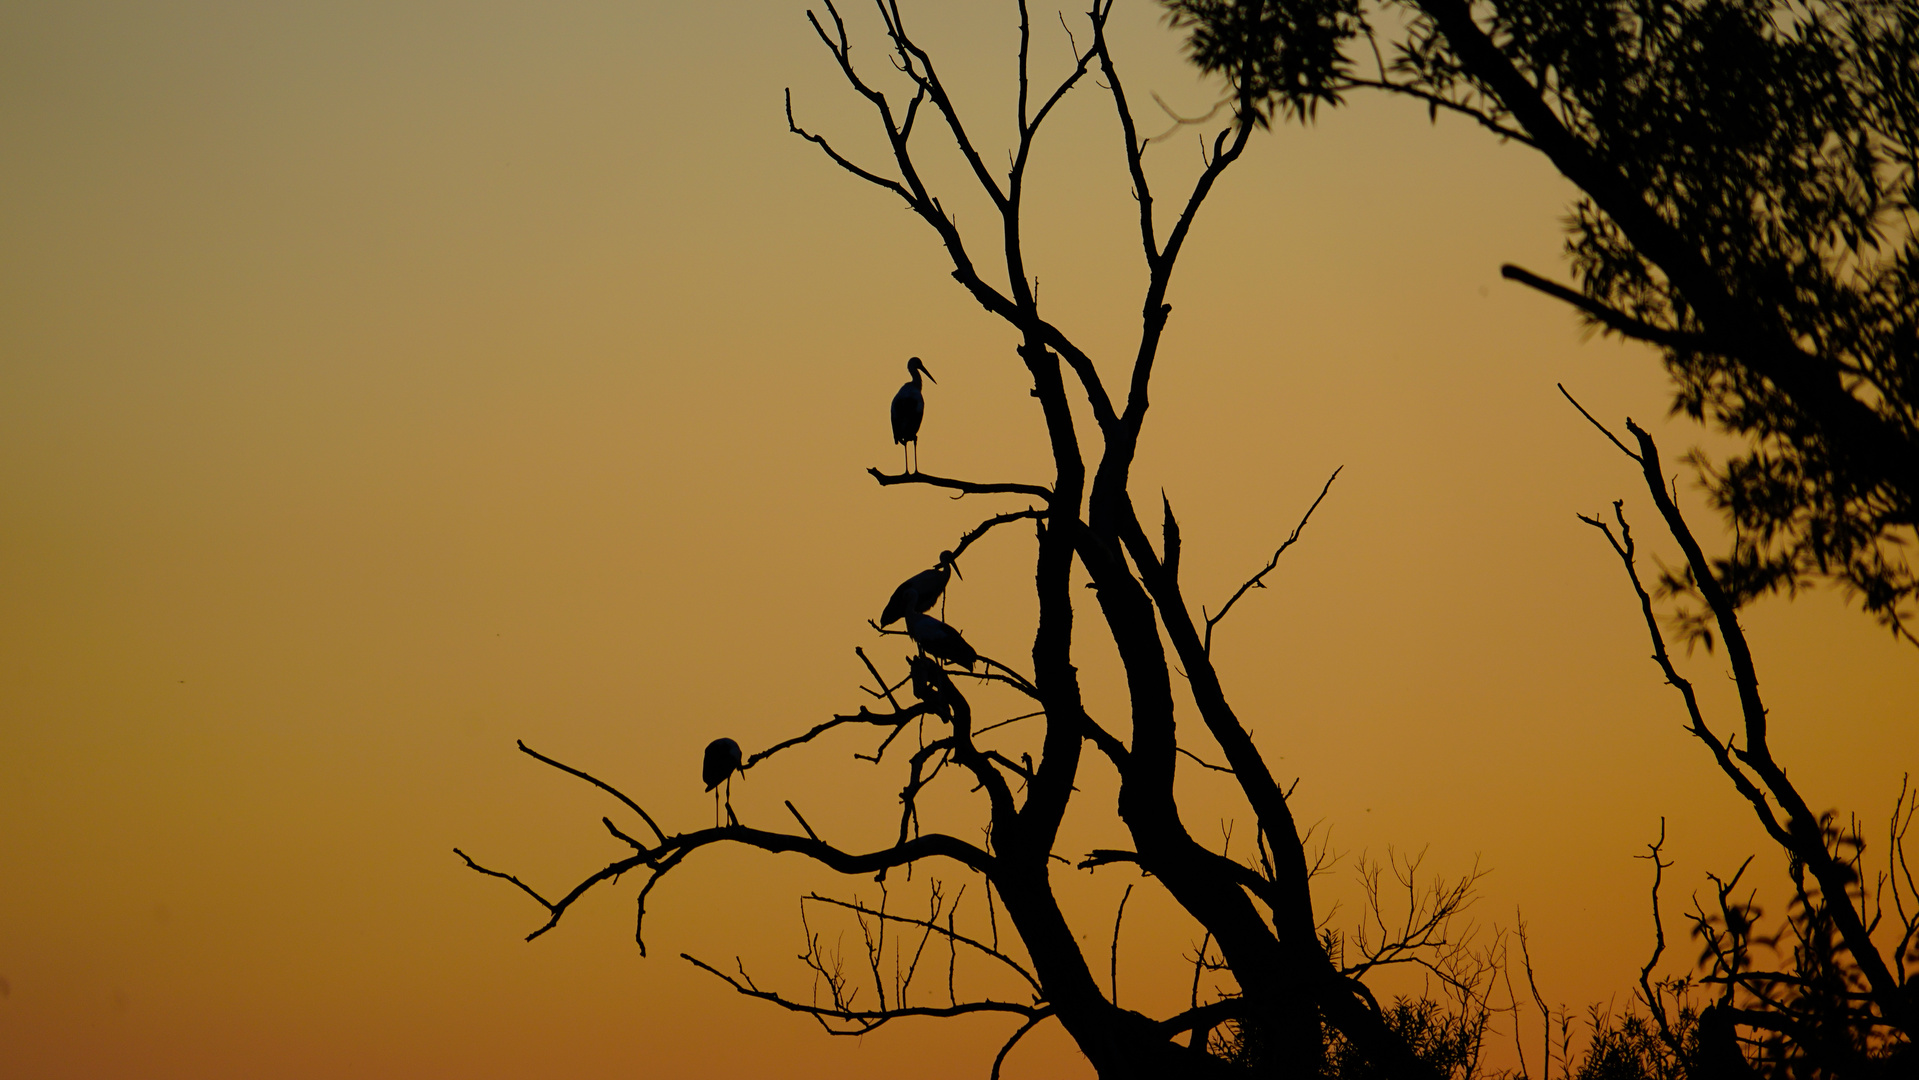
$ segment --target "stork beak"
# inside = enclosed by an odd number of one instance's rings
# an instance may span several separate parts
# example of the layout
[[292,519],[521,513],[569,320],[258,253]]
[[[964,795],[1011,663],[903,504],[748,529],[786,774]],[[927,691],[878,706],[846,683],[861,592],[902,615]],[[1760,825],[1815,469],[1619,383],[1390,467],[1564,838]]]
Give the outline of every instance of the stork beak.
[[959,572],[956,561],[952,560],[948,560],[948,566],[957,578],[958,577],[963,580],[963,575]]
[[919,366],[919,370],[926,376],[928,380],[937,383],[937,381],[922,362]]

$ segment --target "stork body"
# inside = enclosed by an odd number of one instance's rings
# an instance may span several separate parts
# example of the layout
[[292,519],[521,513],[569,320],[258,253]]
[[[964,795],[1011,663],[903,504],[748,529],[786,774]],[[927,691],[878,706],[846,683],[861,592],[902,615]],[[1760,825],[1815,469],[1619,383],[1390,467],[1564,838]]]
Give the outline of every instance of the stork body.
[[937,565],[914,575],[896,588],[884,607],[880,621],[882,628],[912,612],[927,612],[942,595],[954,565],[952,551],[943,552]]
[[716,809],[716,828],[720,822],[719,811],[721,796],[717,790],[723,782],[726,786],[726,801],[730,812],[730,776],[742,768],[743,754],[739,745],[729,737],[713,740],[706,748],[703,756],[702,777],[707,791],[715,791]]
[[[917,438],[924,414],[924,401],[921,384],[921,375],[936,383],[919,357],[911,357],[907,363],[910,380],[900,388],[891,401],[890,416],[895,442],[903,447],[903,471],[916,471]],[[912,448],[911,460],[906,456],[908,443]]]
[[938,619],[915,612],[908,612],[904,616],[909,634],[925,653],[940,660],[957,664],[971,670],[979,659],[977,652],[966,642],[958,631]]

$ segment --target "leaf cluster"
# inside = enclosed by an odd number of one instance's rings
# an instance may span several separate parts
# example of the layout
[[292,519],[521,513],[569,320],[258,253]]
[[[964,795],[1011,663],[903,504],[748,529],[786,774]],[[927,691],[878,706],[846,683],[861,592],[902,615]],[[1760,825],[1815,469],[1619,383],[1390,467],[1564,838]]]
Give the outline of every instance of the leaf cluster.
[[[1566,251],[1582,292],[1570,295],[1592,327],[1657,344],[1674,382],[1674,409],[1744,439],[1745,449],[1720,462],[1694,458],[1712,500],[1738,534],[1724,567],[1741,600],[1822,578],[1839,582],[1894,631],[1907,635],[1919,581],[1905,555],[1919,521],[1919,219],[1919,0],[1484,0],[1387,0],[1360,12],[1314,0],[1249,4],[1175,2],[1174,19],[1190,21],[1194,60],[1287,111],[1364,87],[1412,97],[1542,150],[1582,191],[1566,218]],[[1257,45],[1257,27],[1305,28],[1257,60],[1232,51]],[[1274,96],[1267,69],[1283,68],[1302,80]],[[1362,41],[1374,70],[1361,71]]]
[[1339,90],[1352,69],[1345,48],[1363,29],[1358,0],[1168,0],[1173,26],[1187,31],[1190,60],[1207,73],[1224,75],[1233,89],[1240,116],[1264,128],[1277,116],[1311,120],[1319,104],[1340,105]]

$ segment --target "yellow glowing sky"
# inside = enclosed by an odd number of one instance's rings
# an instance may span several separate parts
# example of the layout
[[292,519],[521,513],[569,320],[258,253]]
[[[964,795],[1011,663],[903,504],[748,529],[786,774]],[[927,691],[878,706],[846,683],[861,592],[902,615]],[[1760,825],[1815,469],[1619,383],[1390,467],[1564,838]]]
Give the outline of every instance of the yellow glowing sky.
[[[514,752],[515,737],[622,784],[673,829],[712,814],[694,776],[701,745],[727,733],[753,749],[864,701],[853,646],[898,659],[865,625],[893,584],[1007,502],[874,487],[863,468],[896,464],[884,412],[908,354],[931,366],[925,467],[983,479],[1047,480],[1038,420],[1008,334],[957,290],[928,231],[785,131],[783,87],[806,123],[865,153],[876,140],[793,3],[109,4],[0,3],[0,998],[0,1060],[18,1077],[981,1076],[1008,1023],[919,1023],[848,1041],[734,995],[676,958],[685,950],[804,994],[793,897],[807,889],[860,891],[789,858],[715,851],[677,872],[650,902],[650,960],[631,947],[632,881],[592,899],[532,946],[533,904],[459,867],[454,844],[555,891],[619,852],[597,824],[608,800]],[[1527,919],[1542,990],[1553,1003],[1622,1002],[1648,944],[1643,846],[1669,818],[1670,917],[1707,870],[1728,870],[1762,838],[1680,728],[1611,552],[1573,518],[1622,495],[1660,553],[1632,471],[1557,398],[1562,380],[1604,418],[1661,419],[1667,397],[1650,352],[1582,337],[1565,309],[1497,278],[1502,260],[1563,277],[1557,223],[1570,195],[1537,157],[1401,104],[1369,102],[1263,136],[1223,183],[1186,253],[1136,492],[1168,491],[1185,525],[1187,594],[1215,605],[1267,557],[1335,465],[1346,469],[1300,545],[1222,629],[1218,652],[1241,715],[1345,859],[1321,896],[1350,922],[1354,857],[1429,846],[1429,869],[1490,868],[1476,912],[1487,925]],[[1781,756],[1814,803],[1882,815],[1918,753],[1919,659],[1824,591],[1748,613]],[[1140,268],[1111,114],[1088,90],[1068,101],[1036,164],[1030,236],[1043,302],[1112,370],[1135,329]],[[771,825],[787,797],[848,847],[883,842],[900,774],[851,761],[852,738],[771,762],[735,786],[741,817]],[[968,3],[914,17],[995,147],[1007,138],[1011,5]],[[1010,529],[973,550],[947,612],[985,652],[1018,660],[1030,646],[1030,536]],[[1183,1001],[1191,929],[1148,884],[1128,907],[1121,1000],[1164,1011]],[[1198,114],[1211,100],[1148,4],[1128,0],[1115,39],[1136,98]],[[1127,873],[1060,874],[1097,969]],[[1090,765],[1063,852],[1113,841],[1110,773]],[[1071,1047],[1053,1030],[1016,1052],[1009,1076],[1075,1075]],[[1195,833],[1242,812],[1208,777],[1182,774]],[[1196,167],[1197,141],[1183,134],[1153,147],[1164,194]],[[1096,710],[1119,701],[1110,655],[1087,639],[1081,657]],[[1718,656],[1686,660],[1724,728],[1732,722]],[[964,228],[987,222],[978,198],[951,197]],[[1673,459],[1701,434],[1656,424]],[[977,828],[958,792],[939,823]],[[1036,52],[1057,67],[1067,48],[1056,32]]]

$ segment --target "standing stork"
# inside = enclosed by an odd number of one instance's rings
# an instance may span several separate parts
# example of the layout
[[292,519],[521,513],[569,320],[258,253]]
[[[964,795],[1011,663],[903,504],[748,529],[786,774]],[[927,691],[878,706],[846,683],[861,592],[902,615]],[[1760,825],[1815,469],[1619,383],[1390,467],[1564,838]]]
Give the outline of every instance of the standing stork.
[[935,601],[941,597],[948,582],[949,572],[956,572],[955,557],[953,551],[943,551],[935,567],[915,574],[897,587],[892,593],[883,610],[880,621],[882,628],[912,612],[925,612],[931,609]]
[[702,774],[706,790],[715,792],[716,810],[716,829],[720,824],[720,793],[716,790],[723,782],[726,786],[725,799],[730,817],[730,776],[742,768],[743,756],[740,746],[731,738],[720,738],[709,743],[704,752]]
[[904,616],[909,634],[925,653],[937,659],[961,665],[970,671],[979,659],[977,652],[964,640],[959,631],[939,620],[916,612],[908,612]]
[[[892,399],[890,411],[892,429],[895,441],[902,446],[903,460],[903,471],[917,471],[917,436],[925,413],[920,377],[923,373],[930,381],[937,382],[916,355],[906,363],[911,380],[903,385]],[[907,456],[906,444],[913,444],[910,465]]]

